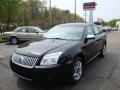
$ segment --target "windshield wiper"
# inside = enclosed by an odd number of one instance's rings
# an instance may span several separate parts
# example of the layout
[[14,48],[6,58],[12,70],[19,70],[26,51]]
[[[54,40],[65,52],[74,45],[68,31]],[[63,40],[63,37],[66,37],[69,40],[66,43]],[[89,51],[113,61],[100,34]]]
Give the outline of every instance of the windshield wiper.
[[69,39],[57,38],[49,38],[43,37],[46,39],[56,39],[63,40],[67,40]]
[[56,39],[65,40],[67,39],[59,38],[52,38],[50,39]]

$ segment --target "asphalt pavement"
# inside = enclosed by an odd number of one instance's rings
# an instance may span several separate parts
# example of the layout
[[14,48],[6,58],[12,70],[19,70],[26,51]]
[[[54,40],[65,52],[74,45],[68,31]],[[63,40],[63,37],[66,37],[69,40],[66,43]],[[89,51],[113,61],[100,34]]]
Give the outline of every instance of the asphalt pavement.
[[120,90],[120,33],[119,31],[116,31],[108,33],[107,40],[108,44],[107,45],[107,53],[105,57],[104,58],[100,58],[98,57],[92,62],[88,65],[84,71],[83,76],[78,84],[74,85],[71,85],[67,83],[56,83],[48,85],[34,84],[30,82],[22,80],[16,77],[11,70],[9,64],[9,59],[10,53],[18,46],[6,44],[4,43],[0,44],[0,90]]

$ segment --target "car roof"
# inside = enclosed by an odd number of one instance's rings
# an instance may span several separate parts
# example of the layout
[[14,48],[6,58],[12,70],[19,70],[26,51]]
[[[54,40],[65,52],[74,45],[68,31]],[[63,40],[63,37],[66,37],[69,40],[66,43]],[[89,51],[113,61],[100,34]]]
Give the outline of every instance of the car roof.
[[22,26],[17,28],[33,28],[42,32],[44,32],[40,27],[32,26]]
[[27,28],[39,28],[41,27],[31,26],[22,26],[20,27]]
[[95,24],[85,23],[67,23],[65,24],[60,24],[60,26],[68,26],[66,25],[70,26],[69,25],[71,26],[74,25],[72,26],[77,25],[83,25],[84,26],[89,25],[93,25]]

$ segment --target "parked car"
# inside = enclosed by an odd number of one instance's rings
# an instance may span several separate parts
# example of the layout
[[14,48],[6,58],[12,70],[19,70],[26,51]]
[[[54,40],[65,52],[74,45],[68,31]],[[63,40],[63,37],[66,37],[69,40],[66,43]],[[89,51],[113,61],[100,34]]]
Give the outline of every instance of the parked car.
[[37,27],[33,26],[22,26],[24,27],[19,27],[14,30],[15,31],[9,32],[4,32],[3,35],[4,35],[4,39],[5,39],[12,43],[13,44],[17,44],[21,41],[27,41],[31,40],[38,39],[42,38],[43,36],[44,31]]
[[103,30],[107,32],[107,31],[111,31],[112,30],[111,27],[107,26],[105,26],[104,25]]
[[108,30],[103,27],[104,26],[98,25],[97,25],[99,29],[103,32],[107,32]]
[[44,36],[45,37],[41,40],[36,41],[32,42],[28,42],[21,45],[12,53],[10,60],[10,65],[12,70],[19,76],[24,79],[37,82],[45,80],[62,80],[67,79],[74,83],[78,82],[81,78],[83,72],[83,68],[87,63],[91,62],[94,58],[98,56],[98,55],[102,57],[106,54],[106,43],[107,45],[106,38],[106,34],[99,30],[97,26],[93,24],[81,23],[67,23],[69,24],[64,24],[58,25],[49,30]]
[[113,27],[112,30],[113,31],[118,31],[118,28],[117,27]]

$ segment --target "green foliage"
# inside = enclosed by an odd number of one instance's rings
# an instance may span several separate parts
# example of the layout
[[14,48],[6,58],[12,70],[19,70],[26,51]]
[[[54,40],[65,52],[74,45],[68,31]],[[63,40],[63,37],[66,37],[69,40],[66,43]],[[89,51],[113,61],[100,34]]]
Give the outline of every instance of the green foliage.
[[[5,26],[6,24],[6,30],[8,30],[10,28],[9,25],[19,25],[17,26],[32,25],[39,26],[45,29],[49,28],[50,19],[49,14],[50,12],[46,5],[46,0],[42,1],[44,0],[23,0],[25,1],[21,0],[0,0],[0,23],[4,24]],[[74,18],[74,14],[72,13],[68,10],[62,10],[55,7],[53,7],[52,10],[52,26],[56,25],[56,24],[72,22],[75,22]],[[78,15],[75,17],[77,18],[77,22],[83,22],[83,18],[82,18]]]
[[111,20],[107,22],[106,22],[103,20],[100,24],[100,25],[105,26],[115,27],[116,26],[116,22],[119,21],[120,21],[120,19],[115,19]]
[[10,23],[11,23],[15,20],[17,15],[18,15],[20,4],[21,0],[0,0],[0,13],[1,11],[0,18],[0,22],[5,24],[6,25],[6,29],[10,29],[9,28]]
[[1,34],[0,37],[0,43],[6,42],[5,41],[4,39],[3,41]]
[[[55,16],[53,17],[52,18],[52,26],[55,26],[53,25],[64,23],[75,22],[74,18],[74,14],[70,13],[70,11],[68,10],[62,10],[55,7],[53,7],[52,10],[52,16]],[[77,22],[83,22],[83,19],[77,15]]]
[[116,26],[116,22],[119,21],[120,21],[120,19],[112,19],[114,20],[110,20],[108,23],[109,26],[114,27]]
[[101,23],[102,26],[106,26],[107,24],[107,22],[103,21]]
[[108,24],[109,26],[114,27],[116,26],[116,21],[118,20],[114,19],[108,22]]
[[2,38],[0,34],[0,43],[2,40]]

